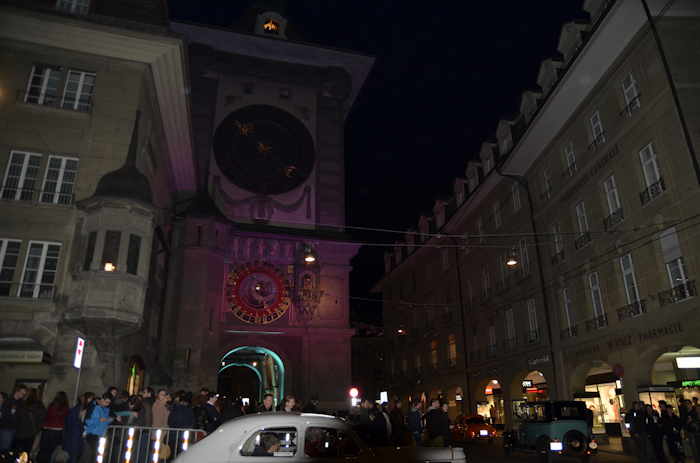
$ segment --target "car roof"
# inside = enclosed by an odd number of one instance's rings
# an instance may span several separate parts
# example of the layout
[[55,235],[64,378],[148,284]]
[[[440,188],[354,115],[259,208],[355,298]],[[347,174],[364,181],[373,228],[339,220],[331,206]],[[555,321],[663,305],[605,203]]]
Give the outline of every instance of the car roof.
[[347,426],[346,422],[339,418],[329,415],[313,413],[300,413],[294,412],[290,413],[284,412],[269,412],[265,413],[257,413],[242,416],[229,421],[221,425],[218,429],[224,431],[227,429],[241,426],[247,428],[259,426],[267,427],[280,426],[319,426],[342,427]]

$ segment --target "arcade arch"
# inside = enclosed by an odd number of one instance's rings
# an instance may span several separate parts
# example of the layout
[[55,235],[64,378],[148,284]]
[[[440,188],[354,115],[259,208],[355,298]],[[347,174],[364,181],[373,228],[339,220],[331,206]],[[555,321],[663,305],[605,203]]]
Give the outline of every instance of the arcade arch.
[[269,393],[273,395],[276,405],[281,402],[285,392],[285,364],[277,353],[265,347],[255,346],[239,346],[229,351],[221,357],[218,373],[218,391],[235,395],[248,394],[256,402],[260,403],[263,395]]

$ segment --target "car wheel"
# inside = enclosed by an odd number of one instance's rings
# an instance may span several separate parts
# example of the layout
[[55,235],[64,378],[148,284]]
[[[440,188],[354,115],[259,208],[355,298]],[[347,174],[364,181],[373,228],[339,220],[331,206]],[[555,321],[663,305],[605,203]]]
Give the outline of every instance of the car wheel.
[[568,453],[574,456],[585,456],[587,449],[587,440],[584,435],[580,432],[575,430],[570,430],[564,434],[563,439],[563,444]]

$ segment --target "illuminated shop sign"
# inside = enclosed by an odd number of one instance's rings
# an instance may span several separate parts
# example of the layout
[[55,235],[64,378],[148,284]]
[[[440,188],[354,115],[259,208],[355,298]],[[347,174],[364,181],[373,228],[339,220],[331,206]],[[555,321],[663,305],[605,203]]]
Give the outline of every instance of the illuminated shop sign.
[[686,381],[682,381],[681,383],[682,387],[700,387],[700,380],[690,380]]

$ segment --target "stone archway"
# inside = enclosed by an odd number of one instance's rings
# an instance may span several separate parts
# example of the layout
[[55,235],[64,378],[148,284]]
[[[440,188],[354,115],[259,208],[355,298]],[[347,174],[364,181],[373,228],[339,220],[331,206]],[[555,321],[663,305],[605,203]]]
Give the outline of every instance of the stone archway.
[[477,383],[475,393],[473,396],[476,406],[474,410],[470,410],[467,414],[475,413],[484,416],[490,423],[501,425],[505,424],[505,417],[504,384],[500,379],[494,378],[481,380]]
[[[255,398],[257,402],[261,402],[263,394],[272,393],[276,404],[281,403],[285,393],[286,379],[285,364],[277,352],[265,347],[257,346],[239,346],[228,351],[221,358],[218,371],[219,387],[226,388],[233,377],[246,381],[256,381],[257,393]],[[248,375],[246,380],[245,371],[253,372],[253,376]],[[253,391],[253,388],[249,387],[241,390]]]

